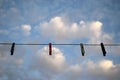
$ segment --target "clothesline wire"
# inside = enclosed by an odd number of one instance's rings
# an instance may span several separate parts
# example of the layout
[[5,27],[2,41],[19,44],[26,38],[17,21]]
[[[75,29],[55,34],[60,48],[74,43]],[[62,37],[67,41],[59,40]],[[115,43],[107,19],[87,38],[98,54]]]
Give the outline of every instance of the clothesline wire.
[[[49,45],[49,42],[48,44],[44,44],[32,43],[15,43],[15,45]],[[52,43],[52,45],[80,45],[80,42],[79,44],[77,43],[73,44],[75,43],[69,43],[71,44],[67,43],[62,44],[64,43]],[[83,45],[88,46],[100,46],[100,44],[94,44],[86,43],[82,43]],[[117,44],[113,43],[111,44],[104,44],[104,46],[120,46],[120,44],[115,43]],[[0,45],[12,45],[12,43],[0,43]]]

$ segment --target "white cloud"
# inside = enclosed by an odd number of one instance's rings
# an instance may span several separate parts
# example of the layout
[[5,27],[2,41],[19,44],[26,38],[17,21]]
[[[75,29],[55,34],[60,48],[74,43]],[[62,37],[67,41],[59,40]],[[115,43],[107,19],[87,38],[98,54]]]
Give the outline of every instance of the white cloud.
[[104,60],[100,62],[99,65],[103,70],[108,70],[115,67],[115,66],[112,61],[108,60]]
[[94,79],[101,78],[101,79],[110,80],[114,80],[112,79],[117,80],[120,78],[118,74],[120,73],[120,68],[119,70],[120,64],[114,64],[113,61],[109,60],[99,60],[101,61],[94,63],[96,62],[90,61],[89,64],[86,66],[88,66],[88,70],[86,71],[90,72],[87,74],[90,76],[94,76]]
[[31,26],[29,25],[25,25],[27,24],[21,26],[21,27],[24,34],[24,35],[29,36],[31,33]]
[[109,70],[108,71],[112,68],[115,68],[115,64],[114,66],[113,61],[109,60],[100,60],[99,62],[95,63],[92,61],[88,61],[87,63],[88,69],[92,69],[91,70],[95,69],[99,68],[97,69],[102,69],[103,71],[107,70],[105,71]]
[[[53,54],[51,56],[48,54],[49,50],[48,47],[43,47],[45,48],[40,49],[35,55],[33,58],[31,65],[31,69],[33,70],[35,69],[39,70],[40,74],[42,74],[42,79],[51,80],[55,79],[55,80],[59,79],[57,78],[61,76],[59,75],[64,75],[68,76],[68,77],[70,80],[77,79],[82,70],[81,65],[77,64],[73,65],[68,65],[67,60],[66,62],[66,58],[60,50],[61,49],[59,49],[55,47],[53,47]],[[63,76],[62,79],[64,78]]]
[[76,73],[80,73],[81,70],[82,72],[81,65],[75,64],[77,65],[73,65],[69,67],[69,71],[70,70]]
[[[85,62],[84,61],[77,64],[67,64],[70,62],[67,62],[66,58],[63,52],[59,49],[55,47],[51,48],[53,49],[53,55],[50,56],[48,53],[49,51],[48,47],[45,47],[39,50],[35,53],[33,55],[29,55],[31,56],[31,60],[27,55],[26,57],[22,56],[20,56],[22,52],[19,54],[18,53],[14,55],[13,56],[9,56],[8,51],[7,54],[6,52],[6,48],[8,50],[9,48],[9,47],[7,48],[3,46],[2,45],[0,52],[1,56],[0,61],[1,65],[0,66],[0,79],[6,79],[6,80],[10,79],[14,80],[19,79],[25,80],[28,79],[35,80],[33,79],[40,80],[38,79],[49,80],[60,80],[61,78],[64,80],[77,80],[81,79],[83,80],[90,79],[88,80],[99,79],[116,80],[120,78],[119,76],[120,70],[120,64],[113,64],[115,63],[111,60],[106,60],[106,59],[98,61],[89,60]],[[20,46],[17,50],[17,52],[19,52]],[[5,53],[6,53],[6,54],[2,55],[2,53]],[[28,60],[29,62],[29,63],[25,61]],[[6,59],[1,59],[4,57]],[[24,57],[25,59],[22,58]],[[25,66],[26,65],[28,66]]]
[[67,69],[66,67],[66,69],[63,73],[62,76],[65,76],[61,78],[64,80],[64,79],[67,80],[75,80],[79,79],[80,75],[83,73],[82,70],[82,66],[78,64],[74,64],[76,65],[69,65]]
[[42,77],[47,80],[50,79],[48,80],[53,80],[53,76],[54,77],[60,73],[65,69],[67,65],[66,62],[65,57],[61,51],[57,48],[53,47],[52,50],[52,54],[50,57],[49,52],[49,51],[48,47],[43,47],[45,48],[40,49],[34,56],[32,61],[34,62],[31,62],[35,64],[31,64],[31,69],[35,70],[34,69],[40,70],[38,71],[43,74],[42,75],[41,77]]
[[113,39],[112,36],[106,33],[104,33],[102,37],[102,41],[105,43],[113,43]]
[[[103,26],[104,24],[102,22],[98,21],[91,21],[89,22],[81,20],[79,23],[66,21],[65,18],[60,17],[56,16],[58,17],[54,17],[49,20],[51,21],[40,23],[39,30],[38,30],[42,35],[48,39],[53,40],[55,42],[67,42],[69,43],[70,41],[79,40],[84,40],[85,38],[86,42],[87,43],[91,43],[95,44],[96,43],[100,44],[102,42],[107,44],[112,43],[114,42],[113,38],[115,37],[110,33],[107,33],[103,31]],[[87,52],[88,52],[91,53],[89,52],[100,53],[98,52],[103,53],[101,52],[101,48],[100,46],[98,46],[93,47],[87,47]],[[110,52],[117,53],[119,51],[119,47],[115,48],[115,49],[108,47],[104,46],[106,47],[106,51],[109,52],[109,50],[113,50]]]
[[100,79],[105,80],[118,80],[120,77],[119,78],[120,68],[119,70],[120,66],[119,64],[116,64],[116,65],[110,60],[101,60],[98,62],[94,62],[90,60],[90,61],[87,62],[81,65],[77,64],[71,66],[71,65],[69,66],[67,71],[62,75],[58,78],[62,78],[64,80],[84,80],[88,79],[89,80],[98,79],[102,80]]
[[25,55],[20,53],[24,53],[24,49],[21,47],[17,46],[15,47],[15,51],[13,56],[10,55],[10,46],[4,45],[6,46],[0,46],[0,80],[9,80],[10,79],[11,80],[24,79],[25,76],[23,76],[25,72],[24,72],[23,68],[19,68],[23,65],[24,61],[23,63],[23,56]]
[[[95,22],[92,22],[91,27],[90,29],[95,32],[95,33],[97,37],[101,35],[99,34],[101,30],[102,23],[98,21]],[[99,33],[98,34],[98,32],[99,32]]]
[[[81,39],[84,40],[82,39],[87,39],[86,42],[87,43],[94,43],[92,44],[96,43],[100,44],[101,42],[106,43],[111,43],[115,42],[113,40],[113,36],[110,34],[104,32],[103,29],[103,23],[99,21],[93,21],[89,22],[81,20],[79,23],[73,22],[69,23],[71,22],[63,20],[66,18],[58,17],[53,17],[53,18],[49,20],[51,21],[41,23],[39,27],[39,30],[42,35],[47,38],[56,42],[62,42],[67,41],[67,42]],[[101,51],[101,50],[100,46],[96,47],[90,47],[88,48],[87,46],[87,50],[89,53],[92,52],[97,53]],[[110,49],[110,47],[107,49],[105,50],[108,50]]]
[[39,70],[40,74],[42,73],[42,79],[51,80],[56,79],[54,80],[58,80],[62,78],[64,80],[78,80],[80,79],[85,80],[89,78],[89,80],[94,79],[99,79],[97,78],[101,79],[114,80],[112,79],[116,80],[119,79],[119,74],[120,72],[119,67],[120,69],[120,64],[113,64],[115,63],[111,60],[105,60],[107,59],[100,60],[95,62],[91,60],[89,60],[82,64],[83,63],[73,64],[68,64],[67,60],[66,62],[66,58],[63,54],[65,53],[62,53],[59,49],[54,47],[53,50],[53,55],[51,56],[49,56],[48,52],[48,47],[44,47],[44,48],[39,50],[33,58],[33,63],[32,61],[31,66],[32,70],[36,69]]
[[[51,69],[52,67],[54,71],[56,67],[58,70],[61,70],[61,66],[64,66],[65,61],[65,57],[64,57],[62,52],[58,49],[54,47],[53,49],[53,53],[52,56],[48,55],[48,47],[44,47],[43,50],[43,52],[40,51],[37,53],[38,59],[43,59],[42,60],[43,61],[45,61],[43,62],[48,64],[46,66],[50,67],[51,65]],[[55,54],[54,55],[54,53],[55,53]],[[40,60],[40,61],[41,61],[41,60]]]
[[101,35],[102,33],[102,29],[101,31],[102,27],[102,23],[98,21],[96,21],[91,23],[90,24],[90,32],[93,34],[90,35],[91,39],[90,37],[90,42],[93,43],[98,42],[96,43],[100,42]]
[[106,39],[110,41],[113,41],[111,40],[112,38],[109,34],[105,33],[102,31],[102,27],[103,23],[99,21],[86,22],[81,20],[79,23],[74,23],[76,22],[71,23],[67,22],[61,17],[56,17],[52,18],[49,22],[44,22],[40,24],[39,29],[40,27],[40,32],[41,32],[43,36],[47,37],[52,38],[52,40],[56,41],[69,40],[67,39],[72,40],[80,39],[83,38],[81,39],[87,38],[88,40],[88,42],[93,43],[100,43],[102,41],[106,41]]

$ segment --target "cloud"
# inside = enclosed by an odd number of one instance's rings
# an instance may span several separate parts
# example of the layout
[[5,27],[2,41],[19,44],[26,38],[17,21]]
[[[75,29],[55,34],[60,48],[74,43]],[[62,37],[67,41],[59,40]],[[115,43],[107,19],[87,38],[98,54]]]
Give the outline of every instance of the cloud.
[[[31,57],[31,58],[22,54],[21,53],[26,53],[20,51],[20,47],[16,47],[17,52],[15,50],[15,54],[14,56],[10,56],[8,53],[9,45],[8,47],[4,46],[2,46],[0,52],[0,64],[1,62],[0,69],[0,80],[4,79],[7,80],[11,79],[14,80],[18,79],[27,80],[25,79],[34,80],[40,80],[38,79],[45,80],[61,80],[59,79],[68,80],[80,80],[80,79],[84,80],[88,79],[90,80],[95,79],[112,80],[116,80],[120,78],[119,76],[120,70],[120,64],[116,64],[111,60],[107,59],[103,59],[98,61],[89,60],[89,59],[79,63],[73,64],[69,64],[69,62],[70,61],[66,60],[66,57],[62,51],[56,47],[54,47],[52,48],[53,52],[52,51],[53,55],[50,56],[48,53],[49,51],[48,47],[46,46],[41,49],[37,50],[35,53],[30,55]],[[16,53],[18,52],[22,52],[20,53]],[[28,60],[29,62],[29,63],[27,62]]]
[[[55,42],[66,42],[70,43],[68,42],[79,40],[79,41],[84,40],[85,43],[91,43],[95,44],[96,43],[100,44],[102,42],[107,44],[114,43],[114,35],[112,33],[108,33],[104,32],[103,28],[104,23],[103,23],[99,21],[84,21],[82,20],[78,22],[80,23],[72,22],[71,22],[66,19],[62,17],[57,16],[52,18],[47,22],[44,22],[40,23],[39,28],[37,28],[38,30],[42,35],[42,36],[46,37],[46,38],[54,41]],[[88,52],[91,53],[89,52],[99,53],[97,52],[103,53],[99,51],[101,51],[101,50],[100,46],[96,47],[86,47]],[[114,53],[118,53],[119,49],[119,47],[116,48],[106,47],[107,52],[109,53],[109,51],[109,50],[113,50],[111,51],[110,52]]]
[[[37,39],[40,41],[45,40],[42,36],[46,37],[49,42],[49,40],[58,41],[68,41],[66,42],[73,41],[74,43],[74,40],[79,42],[82,39],[87,39],[86,43],[98,43],[102,42],[106,43],[110,43],[114,42],[113,40],[113,36],[103,31],[103,27],[107,26],[106,28],[107,31],[114,31],[115,30],[119,32],[119,1],[100,0],[91,2],[90,0],[80,2],[76,0],[72,1],[66,1],[64,0],[49,2],[50,1],[41,1],[37,0],[25,1],[18,2],[5,0],[6,1],[0,0],[1,8],[0,13],[0,23],[3,27],[11,30],[12,26],[16,26],[22,23],[28,23],[38,25],[36,24],[40,21],[47,20],[52,16],[56,15],[65,14],[73,20],[78,21],[79,19],[83,19],[78,22],[70,22],[65,20],[66,16],[65,18],[57,16],[52,18],[48,21],[41,22],[39,28],[39,32],[43,35],[37,35],[43,40]],[[0,46],[0,80],[62,80],[97,80],[116,80],[120,79],[119,75],[120,73],[120,64],[115,64],[114,59],[116,60],[118,57],[114,56],[114,52],[119,53],[120,47],[115,47],[111,49],[110,53],[113,53],[112,60],[107,59],[96,61],[96,58],[100,58],[93,55],[93,60],[86,61],[86,59],[84,62],[85,56],[80,62],[76,64],[70,64],[70,59],[69,57],[67,61],[65,56],[77,58],[75,56],[71,56],[72,50],[74,49],[69,50],[68,48],[67,52],[71,54],[69,55],[68,55],[64,53],[59,49],[55,47],[53,47],[53,55],[51,56],[48,55],[48,47],[43,48],[38,51],[34,50],[35,52],[31,50],[27,50],[27,56],[22,53],[25,53],[23,48],[19,47],[19,49],[15,49],[15,54],[14,56],[10,56],[10,47],[8,46]],[[20,30],[25,36],[27,36],[31,35],[31,29],[32,31],[31,25],[25,24],[21,26],[20,26],[19,30],[15,30],[11,31],[14,35],[17,35],[15,37],[10,34],[11,35],[11,39],[20,42],[22,38]],[[10,33],[5,30],[0,30],[0,34],[8,34]],[[93,53],[97,53],[101,51],[95,51],[92,49],[89,50]],[[108,25],[110,30],[108,30],[107,29]],[[49,3],[53,4],[49,6]],[[93,20],[91,21],[85,21],[87,20]],[[36,36],[32,36],[33,39]],[[7,36],[6,38],[8,40],[9,40]],[[66,49],[65,46],[64,49]],[[28,57],[31,56],[31,58]],[[21,3],[23,4],[18,4]],[[113,15],[115,16],[110,16]],[[95,20],[97,21],[92,21]],[[100,22],[103,21],[105,22]],[[109,56],[109,51],[108,54]]]
[[101,60],[95,63],[95,62],[89,60],[87,63],[88,69],[90,69],[90,70],[98,68],[103,70],[104,72],[105,70],[108,71],[112,68],[115,68],[116,65],[113,64],[113,61],[109,60]]
[[[102,22],[98,21],[84,21],[82,20],[78,22],[80,23],[72,22],[71,22],[62,17],[57,16],[50,19],[50,21],[46,22],[44,22],[40,23],[39,28],[37,28],[38,30],[42,35],[42,36],[46,37],[46,38],[54,41],[55,42],[66,42],[70,43],[69,42],[78,40],[82,42],[81,40],[84,40],[86,44],[87,43],[91,43],[96,44],[96,43],[100,44],[102,42],[107,44],[114,43],[114,36],[110,33],[108,33],[104,32],[103,27],[104,27]],[[86,46],[87,51],[85,52],[94,53],[92,52],[96,53],[94,55],[97,53],[102,53],[101,50],[100,46],[96,47],[98,46],[93,47],[89,46],[91,47]],[[118,47],[114,49],[113,48],[111,49],[111,47],[107,47],[105,46],[106,47],[106,51],[109,53],[109,50],[111,50],[110,53],[112,52],[116,54],[119,49],[119,47]]]
[[114,64],[113,61],[109,60],[102,60],[96,63],[92,61],[88,62],[88,66],[87,64],[88,68],[88,73],[89,71],[88,75],[90,76],[94,76],[95,79],[100,78],[104,80],[114,80],[112,79],[116,80],[120,79],[119,78],[118,74],[120,73],[120,68],[119,70],[120,64]]
[[102,80],[100,79],[105,80],[114,80],[112,79],[117,80],[120,78],[119,75],[120,71],[119,67],[120,69],[120,65],[118,64],[115,65],[111,60],[101,60],[98,62],[94,62],[90,60],[85,63],[81,65],[82,64],[78,64],[70,66],[69,66],[68,70],[64,73],[58,78],[62,78],[64,80],[87,80],[85,79],[91,80],[96,79],[100,80],[98,79]]
[[0,80],[13,80],[20,79],[24,79],[24,76],[23,76],[25,72],[23,71],[25,71],[23,67],[22,69],[21,66],[22,66],[24,62],[22,61],[24,61],[23,57],[24,59],[24,54],[20,54],[22,53],[26,53],[24,52],[24,48],[22,47],[17,46],[15,47],[15,51],[13,56],[10,55],[10,47],[12,46],[3,45],[1,46],[0,47]]
[[96,21],[86,22],[82,20],[79,23],[73,22],[70,23],[70,22],[64,20],[65,18],[64,19],[61,17],[56,16],[58,17],[54,17],[48,22],[46,22],[40,23],[39,30],[40,28],[40,32],[43,36],[47,37],[52,38],[52,40],[56,41],[69,40],[67,39],[71,40],[82,39],[86,39],[87,37],[88,41],[88,42],[95,43],[99,43],[101,41],[106,41],[106,39],[110,41],[112,41],[111,39],[113,38],[108,34],[103,32],[102,27],[103,23],[99,21]]
[[26,24],[21,26],[23,32],[25,36],[29,36],[31,33],[31,26]]
[[65,53],[62,53],[61,50],[55,47],[53,49],[53,55],[51,56],[49,56],[48,52],[48,47],[43,47],[45,48],[40,49],[35,55],[32,60],[33,61],[30,66],[31,69],[29,70],[37,70],[39,71],[39,75],[41,75],[42,79],[51,80],[55,79],[56,80],[60,80],[62,78],[64,80],[80,80],[80,79],[84,80],[88,79],[90,80],[94,79],[113,80],[113,79],[115,80],[119,79],[119,74],[120,72],[119,67],[120,69],[120,64],[113,64],[115,63],[111,60],[107,59],[101,59],[97,61],[91,60],[88,59],[88,61],[86,60],[77,64],[68,64],[70,63],[66,61]]
[[90,37],[91,37],[90,42],[94,43],[95,42],[100,42],[101,35],[102,33],[102,29],[101,31],[102,27],[102,23],[98,21],[96,21],[91,23],[90,24],[90,32],[92,33]]
[[48,52],[48,47],[44,47],[44,48],[39,50],[34,57],[34,59],[32,60],[34,64],[31,64],[31,68],[34,69],[40,70],[38,71],[43,74],[42,75],[41,77],[43,77],[47,80],[49,79],[50,80],[54,79],[52,78],[54,77],[60,73],[65,69],[67,65],[66,62],[65,57],[61,51],[57,48],[53,47],[53,54],[51,56],[48,54],[49,50]]
[[[66,67],[66,69],[59,78],[62,77],[63,80],[75,80],[79,79],[79,78],[81,74],[82,72],[83,74],[82,70],[82,66],[80,64],[76,64],[74,65],[69,65],[67,69]],[[59,80],[59,79],[58,78],[58,80]]]
[[115,67],[115,66],[112,61],[108,60],[104,60],[100,62],[99,65],[103,70],[107,70],[112,68]]

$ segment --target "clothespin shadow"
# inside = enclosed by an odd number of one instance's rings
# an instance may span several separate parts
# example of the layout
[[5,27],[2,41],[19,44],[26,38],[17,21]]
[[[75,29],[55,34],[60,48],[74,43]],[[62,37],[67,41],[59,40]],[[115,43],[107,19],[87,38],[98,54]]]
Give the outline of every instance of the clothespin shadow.
[[83,43],[80,43],[81,51],[83,57],[85,55],[85,51],[84,48]]
[[52,43],[49,43],[49,55],[52,55]]
[[103,43],[100,43],[103,54],[103,56],[106,56],[106,51]]
[[12,43],[11,50],[10,51],[12,56],[14,53],[15,43]]

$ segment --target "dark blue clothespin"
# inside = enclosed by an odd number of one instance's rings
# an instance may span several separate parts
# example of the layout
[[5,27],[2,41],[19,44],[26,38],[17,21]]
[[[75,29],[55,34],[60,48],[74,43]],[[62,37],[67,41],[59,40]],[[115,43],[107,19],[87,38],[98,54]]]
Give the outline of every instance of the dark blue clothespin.
[[15,43],[12,43],[11,50],[10,51],[12,56],[14,53],[14,51]]
[[80,43],[81,51],[83,57],[85,55],[85,51],[84,48],[83,43]]
[[100,43],[103,54],[103,56],[106,56],[106,51],[103,43]]

